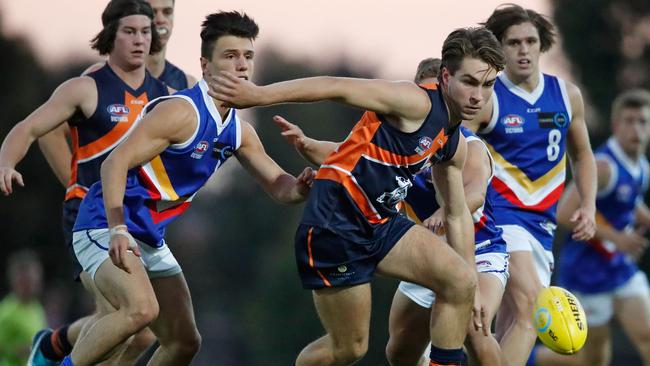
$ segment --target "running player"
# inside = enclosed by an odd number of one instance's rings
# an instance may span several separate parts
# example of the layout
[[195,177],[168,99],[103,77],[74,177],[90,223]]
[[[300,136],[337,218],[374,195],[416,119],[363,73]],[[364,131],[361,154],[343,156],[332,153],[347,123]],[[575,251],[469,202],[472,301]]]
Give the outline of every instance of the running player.
[[493,204],[496,224],[502,227],[510,256],[510,278],[497,319],[497,334],[506,365],[524,365],[537,336],[532,323],[533,304],[542,286],[548,286],[553,268],[552,243],[556,225],[556,206],[564,186],[568,151],[581,200],[570,220],[575,221],[574,236],[580,240],[589,239],[595,231],[595,216],[596,171],[584,117],[584,107],[579,89],[574,85],[554,76],[542,74],[539,69],[539,55],[550,48],[554,41],[553,27],[542,15],[514,4],[496,9],[485,24],[501,42],[507,60],[505,72],[500,74],[495,85],[493,97],[480,116],[467,125],[485,139],[495,162],[495,176],[487,190],[487,199]]
[[[72,171],[64,203],[63,226],[64,237],[71,251],[72,229],[80,203],[90,185],[99,180],[99,167],[114,146],[121,141],[133,127],[135,120],[142,108],[149,100],[168,94],[167,87],[149,75],[144,68],[147,54],[160,50],[159,38],[152,26],[153,13],[149,4],[141,0],[114,0],[108,4],[102,15],[103,30],[93,39],[93,48],[103,55],[108,55],[108,61],[102,68],[85,76],[74,78],[63,83],[46,103],[13,128],[5,139],[0,152],[0,190],[7,195],[12,192],[12,181],[22,185],[22,177],[14,168],[23,157],[33,141],[68,121],[71,126],[74,156],[72,160]],[[62,359],[72,346],[68,341],[67,328],[63,328],[56,332],[44,331],[37,334],[30,361],[37,365],[48,365]],[[97,311],[104,311],[108,305],[100,294],[96,294]],[[82,275],[81,279],[87,289],[92,291],[93,285],[87,276]],[[75,279],[80,277],[81,270],[73,253]],[[80,332],[80,325],[75,331]]]
[[[181,269],[164,240],[165,227],[187,209],[197,191],[229,157],[235,156],[273,198],[281,202],[298,202],[304,200],[311,183],[312,173],[308,167],[297,179],[286,173],[266,154],[256,133],[250,124],[239,119],[236,110],[224,107],[208,96],[206,81],[200,81],[194,87],[151,102],[145,107],[142,118],[129,136],[111,153],[102,166],[101,182],[94,184],[81,204],[74,230],[73,244],[80,263],[117,310],[100,318],[88,332],[78,340],[71,354],[64,359],[63,365],[92,365],[103,359],[117,345],[146,326],[150,326],[160,344],[148,365],[185,365],[190,363],[200,346],[200,336],[196,327],[190,295]],[[226,70],[245,80],[252,76],[254,63],[253,42],[258,33],[258,25],[248,16],[235,12],[223,12],[209,15],[203,23],[202,31],[201,62],[204,77]]]
[[[636,264],[647,248],[648,240],[642,235],[650,226],[650,211],[643,200],[648,188],[650,172],[645,154],[650,133],[650,93],[638,89],[620,94],[613,103],[611,116],[613,136],[603,145],[596,150],[598,172],[597,219],[596,237],[586,242],[567,237],[560,255],[558,283],[571,291],[578,297],[586,312],[589,329],[589,335],[583,349],[577,354],[570,357],[558,355],[547,349],[537,348],[536,365],[584,365],[605,366],[611,363],[611,350],[610,322],[614,315],[638,350],[645,365],[650,365],[650,294],[647,277]],[[572,227],[569,217],[579,202],[578,194],[573,183],[560,203],[558,210],[558,220],[563,226]]]
[[[417,283],[436,291],[438,296],[431,325],[431,365],[459,365],[463,357],[462,346],[470,319],[476,283],[476,271],[469,264],[474,262],[472,221],[464,197],[461,172],[468,146],[458,130],[461,120],[474,117],[489,98],[497,72],[503,67],[504,58],[497,41],[484,27],[453,31],[444,42],[442,53],[441,85],[432,89],[421,88],[411,82],[400,82],[322,77],[295,80],[260,87],[223,72],[212,85],[217,99],[242,107],[289,102],[307,102],[332,99],[367,110],[345,141],[327,156],[318,173],[296,235],[295,248],[299,273],[304,287],[312,290],[316,308],[327,334],[304,348],[296,360],[296,365],[346,365],[354,363],[366,353],[371,309],[370,282],[374,272]],[[445,223],[450,246],[425,229],[399,215],[399,209],[411,185],[413,175],[433,164],[434,179],[445,202]]]

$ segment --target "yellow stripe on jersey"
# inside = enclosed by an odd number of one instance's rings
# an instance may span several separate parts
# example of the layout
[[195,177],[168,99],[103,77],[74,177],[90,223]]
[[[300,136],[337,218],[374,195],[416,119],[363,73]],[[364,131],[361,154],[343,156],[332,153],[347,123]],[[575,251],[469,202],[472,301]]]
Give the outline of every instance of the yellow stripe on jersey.
[[418,217],[411,206],[411,205],[407,204],[409,203],[403,202],[404,205],[403,206],[405,212],[408,218],[418,224],[422,224],[422,222]]
[[502,167],[530,194],[534,193],[544,187],[554,178],[565,170],[566,164],[566,152],[563,156],[559,163],[542,176],[532,182],[524,172],[514,165],[509,162],[493,148],[490,144],[486,143],[486,145],[496,164]]
[[172,185],[168,175],[160,157],[161,156],[157,156],[149,162],[153,170],[157,181],[160,186],[169,197],[170,200],[173,201],[180,199],[179,198]]
[[613,226],[608,220],[601,212],[597,211],[596,212],[595,218],[596,224],[596,226],[607,228],[613,228]]

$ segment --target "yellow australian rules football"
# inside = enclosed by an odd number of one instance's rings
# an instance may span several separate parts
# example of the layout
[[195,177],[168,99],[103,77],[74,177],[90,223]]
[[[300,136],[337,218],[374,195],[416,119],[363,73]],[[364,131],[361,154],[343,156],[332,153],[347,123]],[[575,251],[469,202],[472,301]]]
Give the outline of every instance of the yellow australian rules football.
[[585,313],[577,298],[567,290],[560,287],[550,286],[542,290],[537,297],[534,309],[534,322],[537,332],[538,338],[549,348],[555,352],[566,355],[575,353],[582,348],[586,340],[587,334],[587,325]]

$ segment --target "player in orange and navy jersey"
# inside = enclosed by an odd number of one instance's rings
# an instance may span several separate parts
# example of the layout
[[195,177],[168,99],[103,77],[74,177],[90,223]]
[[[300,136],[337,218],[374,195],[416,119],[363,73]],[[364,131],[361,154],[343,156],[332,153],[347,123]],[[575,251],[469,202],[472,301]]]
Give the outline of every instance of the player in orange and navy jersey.
[[[12,182],[23,185],[21,174],[13,168],[24,156],[32,141],[68,121],[71,127],[73,151],[71,174],[64,205],[64,237],[70,250],[72,231],[79,205],[88,188],[99,179],[100,165],[108,154],[134,127],[137,116],[148,101],[169,93],[167,87],[149,75],[145,68],[147,54],[160,51],[160,42],[153,26],[153,13],[150,5],[142,0],[114,0],[108,4],[102,15],[103,29],[93,41],[93,46],[99,53],[108,55],[108,61],[102,68],[85,76],[70,79],[58,87],[47,102],[13,128],[3,143],[0,153],[0,190],[7,195],[13,192]],[[69,338],[67,326],[53,333],[49,331],[39,332],[35,338],[36,347],[33,347],[30,364],[43,365],[62,359],[70,350],[71,346],[87,318],[82,319]],[[95,293],[98,311],[103,311],[110,306],[99,293]],[[90,291],[95,287],[86,276],[81,275],[81,280]],[[76,277],[80,277],[81,270],[72,251]],[[131,357],[137,357],[138,351]]]
[[[226,103],[242,107],[289,102],[307,102],[332,99],[367,110],[345,141],[328,154],[318,172],[296,235],[295,248],[298,269],[304,288],[313,290],[315,304],[327,334],[306,347],[297,358],[296,365],[346,365],[354,363],[364,355],[367,349],[370,314],[370,280],[375,272],[426,286],[441,295],[433,310],[435,320],[431,324],[431,365],[459,365],[463,357],[461,349],[471,317],[476,281],[472,220],[465,202],[461,174],[467,147],[458,129],[461,121],[475,116],[489,97],[496,74],[503,66],[504,57],[494,36],[483,27],[452,31],[443,45],[440,87],[422,88],[411,82],[401,82],[321,77],[295,80],[260,87],[223,72],[212,84],[212,95]],[[445,218],[450,246],[422,227],[399,215],[399,210],[416,173],[432,165],[433,177],[446,204]]]

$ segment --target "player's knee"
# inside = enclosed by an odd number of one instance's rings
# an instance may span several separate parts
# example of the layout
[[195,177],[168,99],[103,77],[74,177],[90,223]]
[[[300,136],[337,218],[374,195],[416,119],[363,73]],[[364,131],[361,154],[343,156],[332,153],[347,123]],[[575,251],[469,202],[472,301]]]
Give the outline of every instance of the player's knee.
[[335,345],[334,353],[334,357],[336,361],[336,364],[346,365],[351,364],[361,359],[366,353],[368,349],[368,337],[358,337],[344,344]]
[[198,331],[195,327],[192,332],[184,333],[183,337],[179,337],[173,341],[170,347],[172,349],[173,353],[187,359],[191,359],[199,352],[201,345],[202,341],[202,337]]
[[158,302],[154,299],[149,299],[143,298],[137,300],[125,307],[127,319],[129,324],[133,328],[131,334],[133,334],[147,326],[157,318],[159,313],[159,307]]
[[391,366],[399,366],[412,365],[416,364],[419,358],[407,347],[403,347],[403,345],[396,342],[391,338],[388,343],[385,350],[387,359]]
[[475,294],[477,283],[476,270],[463,262],[463,263],[455,267],[447,282],[447,286],[436,294],[441,299],[443,299],[447,302],[463,304],[472,303]]

